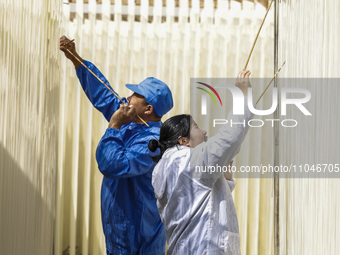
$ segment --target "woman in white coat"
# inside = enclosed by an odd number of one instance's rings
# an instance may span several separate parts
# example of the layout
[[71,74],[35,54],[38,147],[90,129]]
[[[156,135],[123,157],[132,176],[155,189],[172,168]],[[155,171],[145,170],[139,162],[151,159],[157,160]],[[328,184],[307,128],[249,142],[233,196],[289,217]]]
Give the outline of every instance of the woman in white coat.
[[[190,115],[176,115],[166,121],[161,128],[159,141],[153,139],[149,143],[149,149],[153,152],[160,148],[160,155],[152,157],[154,161],[158,163],[153,171],[152,182],[157,200],[158,209],[165,229],[168,246],[167,254],[185,255],[196,254],[201,255],[210,254],[214,255],[225,254],[240,254],[240,240],[237,216],[231,193],[236,183],[232,178],[230,172],[215,171],[229,164],[238,152],[248,130],[248,126],[239,125],[232,127],[228,125],[224,125],[217,134],[207,141],[206,132],[200,129]],[[249,77],[250,71],[241,71],[239,75],[236,84],[246,96],[248,87],[250,87]],[[227,119],[232,119],[234,123],[247,122],[254,116],[245,106],[245,114],[234,116],[230,113]]]

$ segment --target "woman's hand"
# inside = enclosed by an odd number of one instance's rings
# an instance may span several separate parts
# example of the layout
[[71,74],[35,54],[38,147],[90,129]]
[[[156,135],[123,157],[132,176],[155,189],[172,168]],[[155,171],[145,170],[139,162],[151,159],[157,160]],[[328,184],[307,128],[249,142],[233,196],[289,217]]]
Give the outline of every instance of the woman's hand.
[[246,95],[247,95],[248,88],[251,87],[250,80],[249,82],[249,77],[251,74],[252,73],[248,70],[244,71],[240,71],[237,77],[235,85],[239,88],[241,89],[245,96]]
[[232,181],[233,180],[232,177],[232,173],[231,169],[233,162],[233,160],[231,160],[227,167],[228,169],[228,171],[226,172],[224,172],[225,179]]

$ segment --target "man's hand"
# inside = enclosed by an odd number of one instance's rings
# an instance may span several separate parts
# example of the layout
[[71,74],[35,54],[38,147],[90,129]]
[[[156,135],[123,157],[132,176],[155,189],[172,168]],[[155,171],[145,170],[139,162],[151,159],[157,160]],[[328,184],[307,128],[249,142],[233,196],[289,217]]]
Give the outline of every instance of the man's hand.
[[137,115],[135,107],[133,105],[129,106],[121,104],[119,109],[113,114],[110,120],[108,128],[109,127],[119,129],[122,127],[120,126],[130,123]]
[[249,70],[245,70],[247,71],[240,71],[237,77],[235,85],[239,88],[241,89],[245,96],[246,95],[247,95],[248,88],[251,87],[250,80],[249,82],[249,77],[251,73]]
[[80,61],[83,61],[83,59],[77,54],[75,44],[74,42],[69,43],[64,46],[63,45],[71,40],[67,38],[67,37],[63,35],[60,39],[60,50],[63,51],[66,57],[66,58],[70,59],[76,68],[80,66],[81,64],[78,60],[67,51],[68,50],[74,54]]

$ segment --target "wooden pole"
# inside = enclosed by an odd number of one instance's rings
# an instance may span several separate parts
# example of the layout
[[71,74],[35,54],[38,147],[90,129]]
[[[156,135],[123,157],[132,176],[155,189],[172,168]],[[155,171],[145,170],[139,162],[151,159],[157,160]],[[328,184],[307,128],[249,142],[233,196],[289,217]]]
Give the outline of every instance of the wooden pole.
[[245,71],[247,67],[251,57],[253,51],[259,35],[264,23],[268,13],[274,0],[272,0],[268,8],[264,18],[261,25],[259,29],[256,37],[252,47],[249,55],[245,66],[243,70],[244,71]]
[[[280,184],[279,173],[274,172],[274,217],[273,219],[274,221],[274,255],[280,255]],[[274,18],[274,70],[277,70],[278,66],[278,47],[279,25],[279,6],[276,0],[275,2],[274,13],[275,20]],[[276,123],[274,125],[274,167],[279,166],[280,162],[280,149],[279,130],[280,126]],[[276,110],[274,113],[274,119],[279,119],[280,117],[279,112],[280,114],[280,101]],[[277,88],[277,82],[276,78],[273,86]]]

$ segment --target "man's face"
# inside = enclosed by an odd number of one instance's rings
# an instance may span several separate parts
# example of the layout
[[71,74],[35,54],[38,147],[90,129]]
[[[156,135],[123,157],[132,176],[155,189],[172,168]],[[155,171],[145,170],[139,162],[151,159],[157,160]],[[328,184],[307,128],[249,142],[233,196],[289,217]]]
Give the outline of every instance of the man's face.
[[[144,97],[136,93],[133,93],[133,94],[127,97],[129,107],[131,105],[133,105],[134,106],[138,115],[143,116],[145,111],[147,110],[147,107],[148,105]],[[140,120],[139,119],[138,116],[136,119]]]

